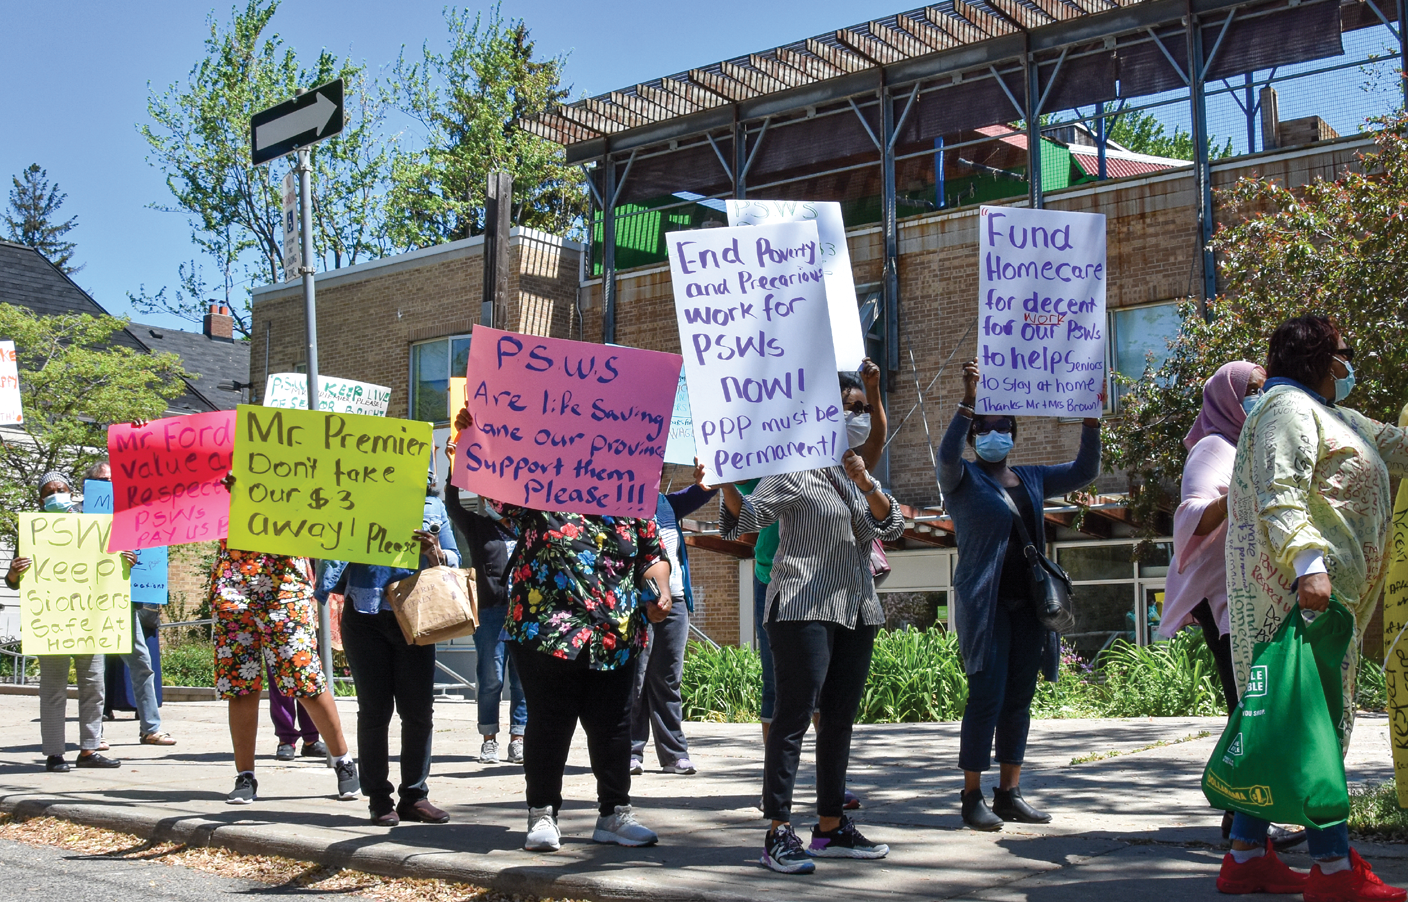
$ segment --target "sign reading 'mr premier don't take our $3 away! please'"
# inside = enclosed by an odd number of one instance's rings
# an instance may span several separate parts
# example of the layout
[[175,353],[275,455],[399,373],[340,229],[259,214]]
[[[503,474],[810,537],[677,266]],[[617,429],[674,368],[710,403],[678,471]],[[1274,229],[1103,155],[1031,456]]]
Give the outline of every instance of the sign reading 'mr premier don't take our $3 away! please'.
[[680,356],[668,353],[512,333],[475,325],[467,367],[466,402],[475,424],[459,436],[451,482],[487,498],[540,510],[648,518],[654,515],[680,370]]
[[1106,379],[1106,220],[1104,215],[1007,207],[981,207],[979,231],[979,337],[978,360],[982,376],[976,399],[977,413],[1069,417],[1098,417],[1102,410]]
[[847,448],[825,283],[825,268],[814,221],[682,231],[667,235],[673,289],[698,457],[715,484],[839,464]]
[[419,564],[419,546],[411,534],[421,528],[428,468],[433,445],[430,423],[383,417],[239,405],[237,413],[229,535],[230,547],[278,554],[413,568]]

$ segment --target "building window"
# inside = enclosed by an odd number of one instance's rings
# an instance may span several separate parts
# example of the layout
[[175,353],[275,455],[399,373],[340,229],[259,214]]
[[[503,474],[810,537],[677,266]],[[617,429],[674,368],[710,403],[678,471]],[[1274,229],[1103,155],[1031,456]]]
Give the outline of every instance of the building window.
[[1088,660],[1118,640],[1145,646],[1155,640],[1161,616],[1164,584],[1172,553],[1172,542],[1156,542],[1146,560],[1137,563],[1133,558],[1134,542],[1127,541],[1055,543],[1056,560],[1067,572],[1074,583],[1073,606],[1076,617],[1076,629],[1063,636]]
[[[1113,310],[1109,313],[1110,358],[1113,371],[1131,379],[1138,379],[1150,368],[1156,371],[1161,368],[1169,353],[1169,345],[1178,335],[1181,324],[1177,301]],[[1112,404],[1112,410],[1118,407],[1119,397],[1128,389],[1112,384],[1107,394]]]
[[412,345],[410,359],[410,418],[440,425],[448,424],[450,417],[448,397],[450,375],[462,375],[466,372],[471,337],[464,335],[433,340]]

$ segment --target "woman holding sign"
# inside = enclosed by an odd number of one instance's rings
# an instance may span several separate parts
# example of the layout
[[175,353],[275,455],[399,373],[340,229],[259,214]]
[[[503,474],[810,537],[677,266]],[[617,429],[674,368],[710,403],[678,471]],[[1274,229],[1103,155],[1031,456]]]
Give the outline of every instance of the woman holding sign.
[[[1052,818],[1025,802],[1018,787],[1038,672],[1055,681],[1059,664],[1059,636],[1039,623],[1031,598],[1022,534],[1029,536],[1039,551],[1045,551],[1043,504],[1047,496],[1062,495],[1088,486],[1100,472],[1100,420],[1086,417],[1076,459],[1061,465],[1008,467],[1008,458],[1017,436],[1017,423],[1014,417],[976,415],[976,391],[980,378],[977,360],[968,360],[963,369],[963,398],[938,450],[937,474],[955,529],[960,554],[954,576],[956,604],[952,611],[970,691],[962,722],[959,765],[965,774],[960,806],[964,823],[974,830],[1000,830],[1004,821],[1045,824]],[[990,768],[995,736],[1000,775],[991,811],[984,798],[979,778]],[[975,448],[976,462],[962,457],[965,443]],[[1009,501],[1017,507],[1022,520],[1015,520]]]
[[[779,524],[779,544],[770,575],[765,622],[774,665],[776,700],[765,749],[763,812],[773,822],[765,837],[762,863],[780,873],[810,873],[816,869],[812,857],[885,858],[887,846],[867,840],[844,813],[846,776],[853,723],[868,674],[875,635],[884,621],[869,564],[873,541],[898,539],[905,526],[898,504],[867,471],[865,460],[856,450],[870,437],[867,394],[852,381],[843,381],[849,446],[843,465],[765,477],[746,498],[731,484],[723,486],[721,525],[725,539]],[[815,711],[819,714],[817,733],[817,823],[807,850],[791,827],[792,798],[803,738]],[[697,466],[696,482],[704,476]]]
[[[599,813],[592,840],[634,847],[655,844],[657,835],[636,821],[630,801],[631,704],[636,660],[647,640],[646,620],[660,624],[671,612],[670,571],[654,520],[543,511],[492,501],[504,525],[517,540],[506,627],[510,640],[510,654],[522,682],[529,713],[524,740],[524,765],[529,812],[526,851],[556,851],[561,847],[557,816],[562,804],[562,781],[573,734],[579,719],[587,736],[591,765],[597,781]],[[475,425],[467,408],[459,412],[455,425],[461,432]]]

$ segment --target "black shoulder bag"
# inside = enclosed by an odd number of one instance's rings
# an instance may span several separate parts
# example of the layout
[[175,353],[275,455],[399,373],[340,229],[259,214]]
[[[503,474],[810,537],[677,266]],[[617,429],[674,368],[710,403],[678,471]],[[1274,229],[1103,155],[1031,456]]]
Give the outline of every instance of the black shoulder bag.
[[1024,547],[1023,552],[1029,567],[1029,591],[1034,613],[1043,627],[1058,633],[1067,633],[1075,627],[1075,619],[1072,606],[1073,586],[1068,574],[1035,546],[1016,504],[1005,488],[994,480],[1007,506],[1013,514],[1013,519]]

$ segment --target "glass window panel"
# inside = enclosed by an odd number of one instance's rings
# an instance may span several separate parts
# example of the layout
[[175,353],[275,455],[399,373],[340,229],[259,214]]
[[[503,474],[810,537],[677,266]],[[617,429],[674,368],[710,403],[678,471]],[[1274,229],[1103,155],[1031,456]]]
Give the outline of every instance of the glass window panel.
[[1172,543],[1163,542],[1152,545],[1147,558],[1139,562],[1139,576],[1144,577],[1167,577],[1172,555]]
[[[1111,316],[1114,341],[1114,370],[1131,379],[1140,378],[1149,367],[1156,371],[1162,366],[1168,354],[1168,344],[1177,337],[1181,325],[1176,302],[1112,311]],[[1113,394],[1121,394],[1118,388]]]
[[948,609],[948,592],[941,591],[881,593],[879,597],[886,617],[885,628],[890,630],[907,628],[927,629],[936,625],[947,627]]
[[412,346],[411,419],[440,423],[448,421],[447,397],[448,393],[449,341],[441,340]]
[[1134,577],[1131,555],[1133,544],[1112,545],[1084,545],[1061,547],[1057,549],[1057,561],[1075,581],[1119,579],[1128,580]]
[[468,358],[470,351],[470,338],[465,337],[451,339],[451,356],[448,376],[462,377],[466,374]]
[[1123,639],[1132,643],[1136,640],[1134,615],[1135,583],[1128,582],[1077,586],[1072,601],[1076,622],[1075,629],[1062,637],[1075,645],[1083,657],[1089,658],[1116,639]]

